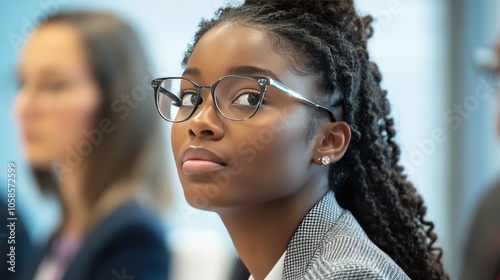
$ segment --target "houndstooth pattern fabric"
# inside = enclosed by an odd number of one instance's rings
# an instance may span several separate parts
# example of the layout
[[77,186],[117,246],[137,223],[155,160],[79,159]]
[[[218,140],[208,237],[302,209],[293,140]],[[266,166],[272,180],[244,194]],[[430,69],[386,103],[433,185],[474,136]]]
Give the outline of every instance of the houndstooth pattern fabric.
[[309,211],[292,238],[285,255],[283,275],[283,279],[287,280],[310,279],[350,279],[354,280],[363,279],[384,279],[397,280],[409,279],[402,269],[387,255],[373,243],[369,239],[352,214],[338,205],[333,192],[329,191],[324,198]]

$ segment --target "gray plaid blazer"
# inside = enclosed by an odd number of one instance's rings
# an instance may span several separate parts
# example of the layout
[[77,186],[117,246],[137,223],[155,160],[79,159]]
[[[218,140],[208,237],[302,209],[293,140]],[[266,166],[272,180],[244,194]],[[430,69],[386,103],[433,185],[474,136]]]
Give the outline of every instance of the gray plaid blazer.
[[324,198],[313,207],[303,220],[289,243],[286,253],[284,262],[283,279],[289,280],[304,279],[396,279],[409,279],[402,269],[387,255],[373,243],[369,239],[352,214],[339,206],[332,191],[326,194]]

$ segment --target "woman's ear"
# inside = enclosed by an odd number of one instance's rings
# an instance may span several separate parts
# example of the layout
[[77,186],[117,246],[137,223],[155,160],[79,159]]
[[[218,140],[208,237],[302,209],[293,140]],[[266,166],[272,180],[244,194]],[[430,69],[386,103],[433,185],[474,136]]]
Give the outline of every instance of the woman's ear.
[[345,153],[349,144],[351,137],[351,131],[349,125],[345,122],[340,121],[338,122],[332,122],[324,124],[321,126],[319,133],[314,154],[313,162],[314,162],[320,165],[327,165],[331,163],[335,162],[341,159]]

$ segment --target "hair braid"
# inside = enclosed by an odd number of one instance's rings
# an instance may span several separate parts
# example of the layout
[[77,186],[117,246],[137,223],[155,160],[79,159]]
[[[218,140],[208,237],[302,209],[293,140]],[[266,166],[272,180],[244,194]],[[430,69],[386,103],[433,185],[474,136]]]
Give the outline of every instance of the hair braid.
[[376,64],[370,61],[367,45],[368,39],[372,36],[371,17],[358,15],[352,0],[319,1],[247,0],[242,6],[221,8],[214,19],[200,22],[200,28],[186,53],[183,63],[185,65],[198,40],[211,28],[224,22],[238,23],[255,27],[266,32],[274,43],[276,51],[287,57],[293,70],[300,75],[306,75],[316,78],[319,86],[325,90],[326,95],[322,96],[334,111],[338,119],[348,123],[352,132],[350,146],[342,159],[331,166],[329,172],[329,183],[341,206],[351,211],[372,241],[385,252],[413,279],[448,279],[441,263],[442,250],[433,246],[437,238],[433,223],[425,219],[426,209],[422,198],[403,173],[404,169],[399,163],[400,149],[395,140],[396,132],[386,91],[380,87],[382,76]]

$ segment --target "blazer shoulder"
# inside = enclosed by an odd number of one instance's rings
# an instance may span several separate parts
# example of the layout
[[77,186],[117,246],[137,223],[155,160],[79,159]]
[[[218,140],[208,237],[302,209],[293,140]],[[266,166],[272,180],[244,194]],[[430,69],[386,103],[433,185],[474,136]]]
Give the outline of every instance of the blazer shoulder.
[[166,247],[166,235],[164,227],[158,217],[152,212],[134,201],[123,206],[116,210],[103,220],[88,236],[84,242],[84,248],[82,248],[82,254],[87,251],[97,253],[101,251],[106,251],[111,252],[114,250],[122,250],[133,247],[137,244],[147,245],[150,244],[155,244],[158,249]]
[[160,220],[153,212],[136,202],[130,202],[120,207],[103,220],[92,232],[93,235],[98,235],[103,236],[115,234],[119,231],[137,227],[146,228],[153,233],[158,234],[164,234],[164,229]]
[[322,244],[315,255],[310,271],[312,274],[319,273],[324,276],[320,279],[409,279],[401,268],[384,252],[371,241],[349,211],[344,210],[337,222],[325,235]]
[[68,269],[65,279],[118,279],[132,277],[139,279],[166,279],[169,268],[170,256],[166,243],[166,235],[161,223],[155,214],[136,203],[131,203],[121,207],[107,217],[91,232],[82,245],[81,249]]
[[[122,228],[114,234],[109,236],[108,240],[95,250],[93,257],[89,259],[88,274],[93,276],[92,279],[133,279],[127,277],[133,277],[139,279],[167,279],[170,263],[170,255],[166,247],[165,236],[160,235],[147,224],[139,223],[126,227]],[[99,277],[94,278],[94,275]]]
[[321,279],[330,280],[364,280],[368,279],[373,280],[406,280],[410,279],[405,274],[395,270],[382,270],[378,267],[354,261],[348,261],[331,264],[328,260],[322,259],[314,263],[310,270],[308,272],[303,278],[305,280]]

